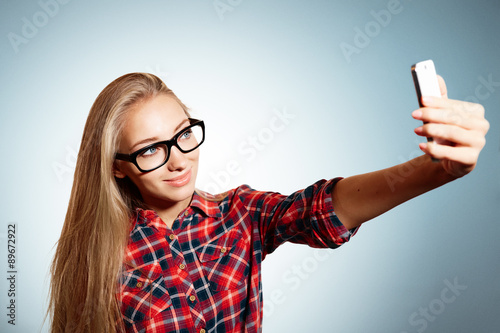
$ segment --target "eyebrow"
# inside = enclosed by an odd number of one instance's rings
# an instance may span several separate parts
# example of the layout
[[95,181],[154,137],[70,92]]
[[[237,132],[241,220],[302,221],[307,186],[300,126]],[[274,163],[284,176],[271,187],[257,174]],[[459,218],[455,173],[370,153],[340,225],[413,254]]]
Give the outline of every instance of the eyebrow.
[[[130,150],[135,151],[137,146],[147,143],[153,143],[159,141],[159,138],[155,136],[156,137],[152,137],[144,139],[136,143],[132,146]],[[174,128],[174,135],[177,134],[178,131],[185,123],[191,121],[187,118],[186,118]]]

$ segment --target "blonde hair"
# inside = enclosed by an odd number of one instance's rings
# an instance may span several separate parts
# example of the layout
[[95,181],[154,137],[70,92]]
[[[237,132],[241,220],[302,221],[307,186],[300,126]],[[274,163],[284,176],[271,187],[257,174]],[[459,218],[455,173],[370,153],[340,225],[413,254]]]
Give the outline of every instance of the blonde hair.
[[129,179],[117,180],[113,175],[114,158],[127,112],[136,104],[161,94],[165,94],[175,99],[189,116],[188,109],[158,77],[145,73],[131,73],[120,77],[109,84],[99,95],[92,106],[85,126],[78,157],[69,204],[64,224],[50,271],[51,277],[48,315],[51,320],[51,332],[109,332],[124,331],[119,302],[116,295],[123,258],[131,226],[130,221],[134,208],[143,205],[139,191]]

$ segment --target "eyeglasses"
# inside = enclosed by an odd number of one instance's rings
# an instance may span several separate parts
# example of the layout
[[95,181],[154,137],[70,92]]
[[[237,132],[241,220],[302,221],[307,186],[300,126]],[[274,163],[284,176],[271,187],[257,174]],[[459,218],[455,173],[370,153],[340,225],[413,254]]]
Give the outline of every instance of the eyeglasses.
[[204,121],[190,118],[189,119],[191,125],[183,129],[176,134],[169,140],[153,143],[130,154],[115,153],[115,159],[131,162],[142,172],[147,172],[152,171],[166,164],[169,158],[172,146],[174,146],[183,153],[188,153],[196,149],[204,142],[205,136],[205,130]]

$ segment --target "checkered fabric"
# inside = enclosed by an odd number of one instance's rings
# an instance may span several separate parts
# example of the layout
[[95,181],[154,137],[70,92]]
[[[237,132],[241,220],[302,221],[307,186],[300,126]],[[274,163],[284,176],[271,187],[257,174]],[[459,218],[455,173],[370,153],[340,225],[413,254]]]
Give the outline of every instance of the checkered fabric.
[[118,295],[124,322],[128,332],[162,332],[204,333],[227,332],[262,332],[263,300],[261,280],[261,261],[281,244],[287,241],[322,248],[335,248],[350,239],[358,229],[347,230],[335,215],[331,197],[333,187],[339,178],[328,181],[322,180],[304,189],[287,196],[277,193],[257,191],[245,185],[218,196],[214,196],[198,190],[194,193],[190,206],[181,213],[169,230],[154,211],[137,209],[132,223]]

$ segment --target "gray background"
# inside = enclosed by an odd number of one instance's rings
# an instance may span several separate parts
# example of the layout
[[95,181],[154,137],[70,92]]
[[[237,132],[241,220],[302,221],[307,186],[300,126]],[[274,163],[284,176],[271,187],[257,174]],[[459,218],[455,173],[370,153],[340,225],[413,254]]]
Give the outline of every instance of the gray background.
[[[256,189],[280,191],[287,194],[321,179],[367,172],[397,164],[420,154],[413,129],[420,124],[409,116],[417,104],[409,67],[419,60],[434,59],[438,72],[447,80],[450,99],[481,100],[491,127],[477,169],[465,178],[421,196],[364,225],[350,243],[335,251],[317,252],[304,246],[285,245],[264,261],[265,332],[496,332],[500,331],[499,235],[500,95],[500,3],[495,0],[463,1],[402,0],[399,4],[387,0],[309,1],[220,0],[227,5],[224,13],[214,7],[215,0],[107,1],[37,1],[2,0],[0,7],[0,98],[1,208],[0,239],[1,295],[0,332],[45,332],[47,327],[41,328],[48,288],[47,271],[62,226],[71,187],[76,153],[90,106],[100,91],[116,77],[135,70],[157,73],[198,116],[207,122],[208,139],[202,150],[198,187],[219,192],[246,182]],[[17,319],[15,327],[7,324],[7,224],[17,224]],[[357,47],[357,52],[346,57],[340,45]],[[393,8],[393,13],[377,19],[375,13]],[[497,84],[486,88],[482,81],[489,78]],[[454,294],[449,288],[449,283],[461,286]],[[258,138],[258,148],[251,146],[251,137]],[[278,120],[276,114],[288,114],[286,121]],[[427,319],[419,311],[428,311]]]

